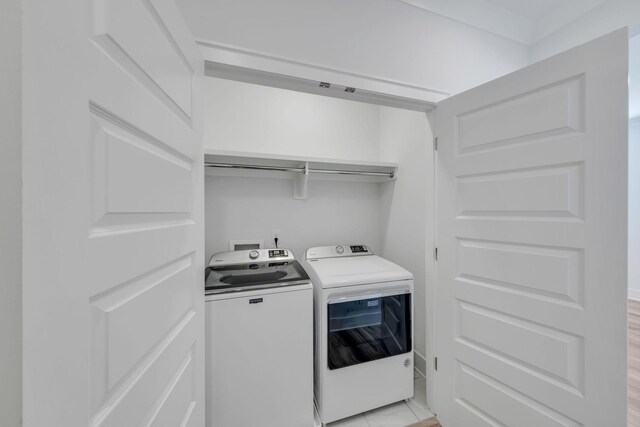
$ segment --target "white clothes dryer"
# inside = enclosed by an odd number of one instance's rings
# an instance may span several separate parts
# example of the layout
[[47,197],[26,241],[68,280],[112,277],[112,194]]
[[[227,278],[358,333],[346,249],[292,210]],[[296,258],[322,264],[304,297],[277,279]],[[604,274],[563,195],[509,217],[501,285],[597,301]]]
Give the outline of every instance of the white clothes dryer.
[[315,397],[320,418],[325,424],[379,407],[413,397],[413,275],[401,267],[372,253],[371,249],[364,245],[339,245],[309,248],[306,252],[304,265],[314,285],[314,331],[315,353],[314,357]]

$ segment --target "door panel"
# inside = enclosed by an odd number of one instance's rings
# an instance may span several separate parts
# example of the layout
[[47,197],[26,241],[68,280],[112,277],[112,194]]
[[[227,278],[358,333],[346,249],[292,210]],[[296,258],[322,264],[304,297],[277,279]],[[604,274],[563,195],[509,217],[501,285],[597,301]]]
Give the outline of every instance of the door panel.
[[[25,368],[25,426],[111,426],[142,425],[175,426],[204,424],[204,361],[202,188],[203,184],[201,110],[198,88],[204,64],[173,0],[137,0],[133,2],[96,0],[89,2],[66,1],[25,7],[25,109],[25,126],[25,203],[32,205],[25,219]],[[43,73],[37,66],[53,50],[58,54]]]
[[167,14],[162,18],[155,5],[170,2],[163,0],[142,0],[133,2],[126,0],[97,0],[96,3],[101,10],[96,9],[95,17],[95,34],[105,39],[104,45],[119,51],[128,57],[131,63],[149,79],[163,95],[161,99],[168,101],[180,109],[185,118],[191,117],[192,88],[191,84],[194,72],[181,47],[177,43],[164,22],[167,18],[175,19],[181,16],[177,8],[173,7],[174,18]]
[[436,412],[445,426],[575,426],[626,425],[626,283],[627,33],[622,30],[441,102],[437,108],[438,154],[438,220],[437,351],[438,359]]
[[[546,86],[534,89],[527,93],[521,93],[514,97],[506,99],[460,114],[456,117],[458,134],[457,145],[458,154],[489,149],[506,145],[512,145],[551,136],[564,135],[581,132],[584,119],[581,107],[583,94],[583,75],[569,77],[566,81],[554,82]],[[536,111],[536,120],[530,120],[531,111]]]

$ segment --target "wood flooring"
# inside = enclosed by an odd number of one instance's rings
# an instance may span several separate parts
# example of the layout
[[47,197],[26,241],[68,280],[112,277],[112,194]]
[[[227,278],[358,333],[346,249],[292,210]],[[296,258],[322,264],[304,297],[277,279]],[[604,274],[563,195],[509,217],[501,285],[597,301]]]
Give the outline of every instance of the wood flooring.
[[413,424],[407,427],[443,427],[439,423],[436,417],[433,417],[414,424]]
[[629,300],[628,307],[628,427],[640,427],[640,301],[633,300]]

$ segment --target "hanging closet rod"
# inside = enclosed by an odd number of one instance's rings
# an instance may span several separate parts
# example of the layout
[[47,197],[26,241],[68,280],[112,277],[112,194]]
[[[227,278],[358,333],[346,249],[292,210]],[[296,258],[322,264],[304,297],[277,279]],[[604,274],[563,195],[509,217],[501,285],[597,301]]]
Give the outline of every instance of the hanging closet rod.
[[375,176],[385,176],[391,179],[394,178],[395,174],[393,171],[389,172],[379,172],[357,171],[336,170],[322,169],[309,169],[309,173],[332,174],[352,175]]
[[283,167],[273,166],[251,165],[237,164],[215,163],[209,162],[205,162],[205,167],[227,168],[234,169],[245,169],[262,170],[277,171],[294,172],[305,173],[305,167],[299,168]]
[[386,172],[356,171],[324,169],[314,169],[302,167],[297,168],[291,167],[268,166],[256,165],[236,164],[205,162],[205,167],[225,168],[232,169],[241,169],[264,170],[276,171],[295,172],[305,174],[306,172],[310,173],[331,174],[353,175],[374,176],[384,176],[393,179],[395,175],[394,171]]

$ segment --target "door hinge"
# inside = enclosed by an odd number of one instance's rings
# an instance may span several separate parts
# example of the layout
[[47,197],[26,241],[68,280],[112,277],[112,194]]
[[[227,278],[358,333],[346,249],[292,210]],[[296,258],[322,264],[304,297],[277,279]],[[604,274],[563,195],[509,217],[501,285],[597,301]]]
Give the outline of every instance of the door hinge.
[[434,249],[434,257],[435,261],[438,261],[438,249],[436,246]]
[[438,369],[438,359],[436,356],[434,359],[434,368],[436,372]]
[[433,141],[434,149],[436,152],[438,149],[438,137],[436,137],[438,136],[434,137]]

